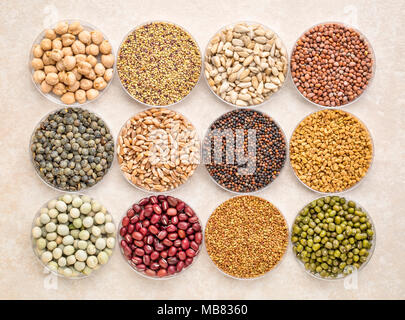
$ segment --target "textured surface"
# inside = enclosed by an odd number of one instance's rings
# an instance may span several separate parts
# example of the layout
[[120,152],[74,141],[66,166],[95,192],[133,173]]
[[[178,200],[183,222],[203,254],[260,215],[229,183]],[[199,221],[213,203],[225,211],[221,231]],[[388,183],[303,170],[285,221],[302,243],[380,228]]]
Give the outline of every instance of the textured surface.
[[[405,228],[404,207],[405,169],[405,109],[403,52],[405,48],[404,21],[405,5],[403,1],[300,1],[227,1],[115,1],[115,5],[97,2],[16,1],[3,1],[0,10],[0,51],[3,57],[0,61],[0,145],[2,149],[0,163],[0,298],[47,299],[128,298],[132,299],[185,298],[273,299],[292,298],[338,299],[379,298],[405,298],[405,243],[401,237]],[[64,18],[78,18],[101,28],[110,39],[115,50],[126,33],[136,25],[149,20],[159,19],[172,21],[186,28],[203,48],[212,35],[224,25],[245,19],[261,22],[276,31],[290,51],[295,40],[308,27],[322,21],[340,21],[352,24],[366,35],[375,50],[377,65],[376,76],[362,99],[344,109],[359,117],[368,127],[373,136],[376,151],[373,166],[362,184],[346,195],[364,206],[375,222],[377,233],[377,247],[370,262],[358,276],[357,289],[346,290],[343,282],[327,282],[314,279],[304,273],[295,260],[290,246],[284,259],[278,267],[263,278],[251,281],[239,281],[228,278],[218,272],[204,250],[192,268],[177,278],[163,282],[146,279],[136,275],[127,265],[117,247],[110,263],[97,274],[87,279],[75,281],[60,279],[56,282],[44,273],[32,252],[30,240],[30,229],[33,217],[42,204],[58,194],[39,180],[30,162],[28,148],[29,138],[35,125],[47,112],[56,109],[56,105],[40,96],[31,82],[28,66],[28,55],[33,40],[47,25]],[[290,227],[298,210],[318,196],[299,183],[287,165],[269,188],[257,194],[269,200],[281,210]],[[193,207],[204,224],[215,207],[233,195],[218,188],[201,165],[187,185],[174,192]],[[280,124],[289,138],[300,119],[317,109],[300,97],[288,78],[287,85],[258,110],[266,112]],[[129,205],[145,195],[126,182],[115,161],[110,173],[89,194],[103,202],[118,222]],[[187,99],[174,107],[194,123],[201,137],[213,119],[232,109],[214,97],[202,79]],[[121,126],[128,118],[143,108],[128,97],[115,77],[111,86],[102,98],[87,106],[105,119],[116,137]]]

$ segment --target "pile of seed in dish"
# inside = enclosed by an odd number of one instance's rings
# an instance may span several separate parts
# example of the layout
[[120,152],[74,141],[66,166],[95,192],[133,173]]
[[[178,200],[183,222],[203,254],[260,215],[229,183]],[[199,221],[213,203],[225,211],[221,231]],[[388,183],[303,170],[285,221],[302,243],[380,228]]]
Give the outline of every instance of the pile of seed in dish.
[[322,110],[308,116],[298,125],[293,134],[290,143],[290,161],[293,169],[298,178],[306,185],[314,190],[327,193],[344,191],[352,187],[362,179],[366,174],[371,164],[373,155],[373,146],[371,137],[366,127],[355,117],[349,113],[339,110]]
[[291,59],[291,75],[296,86],[303,96],[315,103],[320,105],[329,107],[342,106],[354,100],[364,91],[373,75],[373,69],[374,61],[371,47],[365,38],[357,31],[341,24],[333,23],[316,25],[306,32],[297,42],[293,51]]
[[282,258],[287,248],[288,240],[288,228],[285,220],[282,214],[269,202],[261,198],[253,196],[240,196],[229,199],[216,208],[208,220],[205,230],[205,242],[208,254],[212,260],[220,270],[231,276],[239,278],[253,278],[261,276],[272,269]]
[[362,264],[366,262],[370,253],[373,243],[374,232],[372,223],[367,214],[356,203],[337,196],[332,197],[325,197],[315,200],[302,209],[296,218],[293,227],[292,236],[293,250],[296,255],[304,264],[306,269],[310,272],[324,278],[333,278],[345,276],[353,271],[353,268],[359,269]]
[[34,250],[37,255],[41,260],[49,269],[67,277],[78,277],[90,274],[101,266],[107,263],[112,253],[115,246],[116,229],[111,215],[107,212],[106,208],[97,201],[85,195],[80,196],[66,194],[48,202],[40,211],[34,222],[34,226],[32,230],[32,235]]
[[146,190],[157,191],[167,191],[176,188],[185,182],[194,172],[200,160],[200,142],[196,133],[195,127],[181,114],[174,111],[163,108],[153,108],[139,113],[127,121],[121,130],[118,140],[117,154],[120,167],[128,181],[141,188]]
[[286,141],[283,133],[280,127],[268,116],[258,111],[245,109],[234,110],[223,115],[212,124],[204,140],[203,147],[204,162],[208,171],[213,179],[220,185],[229,190],[237,192],[253,192],[262,189],[270,183],[277,177],[285,163],[286,155]]
[[190,93],[198,81],[201,71],[201,54],[198,46],[189,33],[180,27],[171,23],[161,22],[153,22],[141,26],[132,31],[121,44],[117,60],[117,69],[122,84],[129,94],[138,101],[153,106],[164,106],[173,104],[181,100]]
[[81,104],[94,99],[98,96],[100,91],[106,88],[108,82],[112,79],[113,73],[114,58],[111,45],[104,37],[100,31],[94,30],[90,31],[86,29],[78,22],[74,22],[70,24],[66,22],[59,22],[54,29],[47,29],[43,38],[39,44],[35,44],[33,48],[33,59],[31,64],[34,71],[33,76],[34,82],[40,85],[41,92],[47,94],[51,92],[60,97],[60,100],[65,104],[72,104],[76,102]]
[[202,243],[202,231],[201,224],[197,216],[191,207],[181,200],[170,196],[160,195],[145,198],[136,203],[127,211],[126,216],[122,219],[120,231],[121,239],[120,243],[122,251],[128,262],[134,269],[151,277],[164,277],[173,275],[179,273],[191,265],[198,254]]
[[61,109],[49,115],[38,125],[33,134],[31,142],[31,151],[33,163],[38,173],[43,180],[55,188],[66,191],[77,191],[94,185],[102,179],[110,167],[112,163],[114,155],[114,144],[112,135],[103,120],[93,113],[78,107],[71,107]]
[[226,28],[222,30],[211,39],[205,53],[205,76],[213,92],[226,101],[235,105],[242,107],[260,104],[266,100],[274,93],[279,90],[285,80],[288,66],[288,59],[286,49],[278,36],[272,31],[258,24],[253,24],[241,23]]

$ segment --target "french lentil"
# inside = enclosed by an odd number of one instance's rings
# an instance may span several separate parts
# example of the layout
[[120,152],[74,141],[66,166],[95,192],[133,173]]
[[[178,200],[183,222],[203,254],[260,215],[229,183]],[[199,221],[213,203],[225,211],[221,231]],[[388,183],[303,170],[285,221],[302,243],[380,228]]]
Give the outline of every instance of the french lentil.
[[67,191],[78,191],[94,185],[102,179],[110,167],[112,163],[114,155],[114,144],[112,136],[109,129],[101,118],[87,110],[76,107],[70,107],[61,109],[48,115],[45,119],[41,121],[32,136],[30,145],[33,164],[39,175],[46,183],[60,190]]
[[253,196],[240,196],[229,199],[216,208],[208,220],[205,230],[205,242],[208,254],[217,267],[222,271],[231,276],[238,278],[253,278],[258,277],[273,269],[282,258],[287,248],[288,240],[288,228],[285,220],[281,213],[269,202],[261,198]]
[[371,220],[365,211],[354,202],[341,197],[336,196],[330,197],[329,196],[316,199],[302,209],[296,218],[292,230],[291,240],[293,244],[293,250],[297,257],[304,265],[309,272],[323,278],[337,278],[346,276],[352,272],[353,268],[358,269],[368,260],[373,249],[374,230]]
[[319,105],[329,107],[338,107],[349,103],[361,95],[368,85],[373,75],[374,60],[371,47],[363,35],[354,29],[338,23],[327,23],[317,25],[309,30],[296,42],[291,59],[291,74],[296,87],[305,98]]
[[373,154],[373,146],[371,137],[366,127],[355,117],[349,113],[339,110],[326,109],[313,113],[305,118],[297,127],[293,133],[290,143],[290,161],[295,174],[305,185],[314,190],[327,193],[344,191],[352,187],[364,177],[371,165]]
[[201,54],[197,44],[188,32],[172,23],[160,22],[153,22],[141,26],[132,31],[121,44],[117,61],[117,69],[122,85],[133,98],[145,104],[153,106],[164,106],[173,104],[181,100],[190,93],[198,81],[201,70]]
[[[280,127],[268,116],[258,111],[246,109],[240,109],[226,113],[216,120],[211,126],[204,140],[203,147],[204,162],[208,171],[211,176],[218,184],[227,189],[236,192],[252,192],[260,190],[269,184],[277,177],[285,163],[286,155],[286,141],[283,133]],[[221,143],[221,159],[216,159],[216,152],[218,152],[216,145],[216,141],[224,142],[224,138],[226,143]],[[249,150],[249,142],[254,136],[256,140],[254,150]],[[243,145],[236,143],[243,132]],[[246,161],[237,161],[244,156],[246,156]],[[229,152],[233,161],[229,161],[228,154]],[[227,147],[233,148],[233,151]]]

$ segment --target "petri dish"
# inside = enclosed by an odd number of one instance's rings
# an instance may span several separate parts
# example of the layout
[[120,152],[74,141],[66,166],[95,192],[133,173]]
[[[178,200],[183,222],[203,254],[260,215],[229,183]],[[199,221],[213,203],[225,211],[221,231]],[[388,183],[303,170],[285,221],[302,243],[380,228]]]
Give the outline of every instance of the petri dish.
[[[346,266],[343,270],[346,271],[340,273],[335,277],[327,277],[321,276],[320,272],[313,271],[309,269],[305,266],[305,262],[300,259],[300,254],[295,252],[297,246],[297,242],[293,242],[292,238],[295,235],[294,230],[294,226],[298,217],[300,216],[300,212],[313,203],[319,200],[323,200],[326,198],[331,198],[335,197],[342,198],[339,196],[332,195],[324,197],[316,198],[305,206],[297,215],[291,228],[291,241],[293,249],[292,252],[296,260],[300,266],[306,273],[315,278],[320,280],[329,281],[334,281],[343,279],[354,271],[361,271],[368,263],[373,255],[375,249],[376,243],[376,232],[375,225],[371,217],[367,211],[356,201],[351,200],[345,198],[347,204],[350,201],[354,202],[356,204],[356,208],[360,209],[366,216],[368,220],[371,225],[371,229],[373,233],[373,236],[367,238],[371,246],[368,251],[368,254],[365,261],[361,263],[361,264],[358,268],[354,267],[350,267]],[[345,235],[345,239],[347,239],[346,233],[342,233]]]
[[[168,107],[173,106],[179,103],[189,96],[199,81],[201,74],[202,67],[201,56],[201,51],[196,40],[193,37],[186,29],[172,22],[158,20],[154,21],[149,21],[136,26],[127,33],[120,44],[117,57],[117,71],[121,86],[126,93],[134,100],[147,107]],[[122,60],[124,56],[122,52],[123,46],[134,32],[142,30],[146,30],[152,25],[159,25],[163,26],[163,31],[167,26],[171,26],[182,35],[188,37],[191,48],[191,50],[196,52],[196,58],[187,60],[185,63],[195,70],[195,74],[188,75],[188,79],[184,78],[182,79],[171,80],[169,79],[165,80],[167,83],[166,87],[174,88],[179,87],[180,83],[184,83],[188,80],[189,84],[185,91],[180,96],[178,99],[164,103],[155,98],[156,101],[146,101],[142,99],[139,93],[135,92],[131,93],[128,88],[130,85],[129,80],[125,80],[125,76],[131,74],[128,66],[123,67],[123,72],[120,68]],[[145,64],[153,65],[153,68],[158,69],[160,66],[160,60],[163,60],[155,54],[150,54]],[[162,95],[161,90],[163,89],[156,88],[156,84],[148,84],[148,86],[154,89],[149,93],[151,94],[155,91]],[[162,75],[157,75],[156,81],[163,81]],[[177,70],[178,66],[171,66],[168,68]],[[142,71],[139,73],[143,73],[145,67],[141,67]],[[140,84],[146,81],[144,80],[140,80]],[[161,50],[163,54],[166,50]],[[158,39],[155,43],[159,43]],[[136,85],[132,84],[132,88]],[[138,83],[137,86],[141,86]]]
[[[167,280],[178,276],[191,268],[199,257],[204,239],[203,227],[200,220],[191,207],[180,199],[162,194],[158,195],[156,194],[142,199],[130,206],[120,222],[119,229],[117,236],[121,253],[123,257],[128,264],[138,275],[155,280]],[[186,208],[190,208],[189,214],[185,212],[185,209],[177,210],[179,222],[173,221],[173,216],[166,215],[164,209],[160,215],[153,211],[150,216],[145,219],[145,211],[150,210],[146,207],[152,205],[152,202],[160,205],[160,209],[163,202],[167,202],[169,208],[175,208],[174,203],[184,203]],[[179,231],[184,229],[177,228],[182,221],[187,221],[188,225],[186,236],[189,241],[190,247],[195,245],[194,256],[192,257],[185,255],[188,249],[184,249],[182,243],[177,247],[176,241],[180,240],[182,236]],[[144,227],[146,221],[150,221],[148,218],[154,215],[160,216],[160,220],[157,221],[158,234],[153,234],[149,228]],[[163,242],[167,240],[170,234],[177,234],[176,240],[170,240],[175,248],[182,248],[184,258],[179,256],[179,249],[174,253],[168,253],[169,244]],[[130,236],[128,240],[126,237],[138,231],[142,233],[141,226],[145,228],[145,233],[140,244],[137,244],[135,239]],[[150,261],[145,263],[145,255],[142,256],[135,254],[135,249],[140,247],[141,244],[145,254],[147,244],[151,253],[147,254]],[[166,231],[169,226],[176,226],[175,231],[170,231],[163,239],[159,238],[159,232]],[[162,251],[157,251],[155,246],[152,248],[148,243],[156,245],[155,241],[159,242],[162,247]],[[193,239],[189,238],[188,229],[193,229],[196,224],[200,225],[192,234]],[[150,258],[153,252],[159,252],[158,258],[150,260]],[[154,271],[149,268],[152,264],[154,260],[158,268]],[[193,222],[186,220],[180,220],[180,214],[183,215],[181,219],[186,215],[188,219],[193,218]],[[129,247],[131,244],[134,248],[129,254],[124,247]],[[177,270],[178,264],[184,260],[183,266],[179,271]],[[175,267],[174,273],[169,273],[168,270],[171,266]],[[163,216],[168,218],[167,224],[161,220]],[[164,275],[157,274],[163,269],[167,270]],[[196,241],[195,236],[198,232],[201,239]],[[191,257],[191,262],[187,265],[186,260]],[[166,262],[166,268],[160,266]],[[169,261],[170,258],[175,258],[175,261]],[[171,204],[168,203],[168,197],[170,200]],[[134,210],[137,205],[138,209]],[[151,237],[152,241],[147,238]],[[124,219],[128,220],[124,223]],[[142,265],[142,269],[138,268]]]
[[[329,109],[339,108],[339,109],[347,106],[357,101],[367,90],[370,86],[375,74],[376,66],[376,60],[373,48],[367,38],[357,29],[353,27],[343,23],[339,22],[324,22],[315,25],[308,29],[298,38],[293,47],[291,52],[290,59],[290,74],[294,87],[301,96],[306,100],[317,107]],[[314,101],[309,97],[305,94],[299,90],[297,86],[293,76],[293,56],[297,46],[297,44],[308,32],[314,28],[323,26],[331,24],[337,25],[346,29],[352,30],[358,34],[360,38],[364,41],[368,48],[368,50],[371,55],[372,64],[371,69],[371,73],[369,76],[368,82],[362,92],[353,99],[339,106],[331,106],[323,105]]]
[[[44,38],[46,30],[43,30],[35,39],[30,50],[28,66],[31,73],[31,78],[32,82],[40,94],[49,100],[57,104],[62,105],[67,105],[61,101],[60,96],[56,95],[52,91],[48,93],[44,93],[41,89],[40,84],[36,83],[33,78],[34,70],[31,65],[31,62],[34,57],[33,53],[33,49],[35,45],[39,44],[42,39]],[[79,22],[83,26],[84,30],[89,31],[97,30],[101,32],[98,28],[87,22],[77,19],[66,19],[57,22],[49,27],[48,29],[54,29],[59,22],[66,22],[70,24],[74,22]],[[97,97],[91,100],[88,99],[83,103],[76,102],[72,104],[69,104],[69,106],[82,106],[91,102],[98,100],[108,89],[113,79],[115,72],[115,61],[114,61],[112,77],[108,82],[107,80],[107,86],[103,90],[99,90],[99,93]],[[111,43],[104,33],[102,33],[105,40],[107,40],[111,45]],[[101,54],[97,55],[98,62],[101,62]],[[115,57],[113,48],[111,48],[111,54]]]
[[[105,233],[106,236],[97,237],[106,239],[111,237],[110,245],[105,247],[105,249],[96,251],[97,255],[91,255],[96,257],[103,250],[108,256],[108,262],[103,264],[98,264],[93,268],[89,268],[86,262],[86,268],[81,271],[75,270],[74,265],[68,266],[59,266],[54,257],[53,256],[51,262],[46,263],[42,260],[40,255],[45,251],[51,251],[44,249],[38,248],[37,243],[38,238],[34,238],[32,231],[31,236],[32,247],[34,254],[38,259],[40,265],[51,273],[59,277],[70,279],[81,279],[86,278],[93,274],[107,264],[111,259],[115,246],[116,233],[115,224],[112,215],[96,200],[86,195],[80,193],[70,194],[66,194],[61,194],[57,197],[46,202],[35,215],[32,224],[31,230],[38,226],[44,233],[45,226],[46,224],[41,223],[40,218],[41,214],[43,214],[42,209],[48,212],[52,209],[56,210],[58,215],[63,214],[56,209],[54,205],[49,208],[49,204],[53,201],[60,200],[65,196],[73,198],[80,198],[85,199],[87,198],[100,204],[101,209],[97,213],[102,212],[105,214],[105,218],[114,225],[114,231],[111,233]],[[83,227],[79,228],[74,227],[72,223],[72,218],[69,214],[69,221],[66,223],[62,223],[58,222],[59,225],[63,224],[64,225],[69,226],[70,233],[67,235],[72,235],[72,230],[87,230],[91,233],[93,226],[87,228]],[[61,249],[62,253],[61,257],[67,258],[67,255],[63,252],[63,242],[59,244],[55,241],[63,241],[57,239],[53,241],[58,245],[56,247]],[[46,243],[47,247],[52,240],[47,240],[42,233],[41,237]],[[56,223],[57,218],[52,218],[46,213],[50,219],[50,222]],[[72,209],[72,203],[67,204],[67,210],[66,212]],[[64,271],[65,268],[72,270],[67,275]],[[105,226],[106,222],[103,224],[95,224],[98,226]],[[76,247],[74,253],[76,253],[78,249]],[[54,250],[53,248],[52,254],[56,254]],[[82,218],[86,216],[81,213]],[[92,210],[90,213],[96,214]]]
[[[263,105],[270,100],[270,97],[279,92],[284,85],[286,81],[288,74],[289,67],[288,66],[289,61],[287,51],[285,46],[280,37],[271,29],[267,27],[262,24],[256,22],[246,21],[240,21],[221,28],[215,34],[210,40],[207,45],[204,54],[204,77],[206,84],[211,92],[219,99],[223,102],[233,107],[240,108],[254,108],[259,107]],[[210,74],[213,64],[212,60],[213,58],[213,54],[211,50],[213,46],[212,42],[218,35],[227,30],[234,28],[237,25],[241,25],[251,27],[251,26],[255,27],[259,26],[266,31],[270,31],[278,38],[280,42],[280,46],[285,53],[285,66],[283,70],[279,70],[283,77],[281,82],[276,91],[273,91],[276,89],[267,89],[269,94],[265,97],[261,103],[251,104],[246,105],[248,106],[240,106],[235,103],[233,103],[231,99],[226,99],[220,95],[214,90],[210,84],[210,79],[213,80]],[[221,79],[221,85],[225,82]]]

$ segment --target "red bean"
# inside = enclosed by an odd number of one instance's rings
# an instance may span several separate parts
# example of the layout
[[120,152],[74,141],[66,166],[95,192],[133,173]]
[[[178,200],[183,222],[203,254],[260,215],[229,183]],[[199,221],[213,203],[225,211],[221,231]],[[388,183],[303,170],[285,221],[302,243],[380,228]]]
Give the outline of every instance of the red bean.
[[137,212],[137,214],[141,212],[141,208],[140,205],[136,204],[135,203],[132,207],[132,209],[133,209],[136,214]]
[[182,230],[186,230],[188,228],[189,224],[190,223],[186,222],[182,221],[183,222],[179,222],[177,226],[178,228]]
[[177,248],[175,247],[170,247],[168,250],[168,256],[171,257],[175,256],[177,252]]
[[175,217],[172,217],[171,222],[173,225],[177,225],[179,221],[178,217],[177,216],[173,216]]
[[167,260],[168,264],[171,265],[175,265],[177,264],[179,260],[178,261],[177,257],[171,256],[173,257],[168,257]]
[[184,210],[185,213],[190,217],[194,216],[195,214],[193,210],[188,206],[186,206]]
[[188,266],[192,264],[193,260],[194,259],[190,257],[185,260],[185,265]]
[[199,246],[195,241],[191,241],[190,246],[193,250],[197,252],[199,250]]
[[193,216],[189,218],[188,221],[190,223],[194,223],[198,222],[198,217],[197,216]]
[[177,210],[174,208],[168,208],[166,212],[168,216],[176,216],[177,214]]
[[122,221],[122,226],[124,227],[128,226],[129,222],[130,221],[128,217],[127,216],[123,218]]
[[133,263],[137,265],[143,262],[143,260],[139,257],[133,257],[131,260]]
[[192,258],[193,257],[195,256],[195,251],[192,249],[190,248],[186,250],[186,254],[187,256]]
[[154,243],[153,242],[154,239],[152,235],[148,235],[150,236],[147,236],[146,241],[146,243],[150,245]]
[[167,201],[165,200],[164,199],[161,203],[161,206],[163,211],[167,211],[169,209],[169,205]]
[[126,257],[127,255],[128,260],[130,258],[132,254],[132,250],[127,246],[123,248],[123,250]]
[[144,245],[144,243],[145,242],[136,240],[132,243],[136,246],[139,247],[143,247]]
[[135,254],[135,255],[139,256],[143,256],[145,254],[144,250],[140,248],[136,248],[134,252]]
[[159,254],[157,251],[153,251],[150,255],[151,260],[153,260],[153,261],[158,259],[160,255]]
[[144,236],[148,235],[147,234],[148,229],[147,229],[144,227],[143,227],[139,229],[139,232]]
[[192,226],[193,230],[196,231],[200,231],[201,229],[201,225],[198,223],[194,223]]
[[150,269],[154,270],[158,270],[160,267],[160,265],[158,263],[154,262],[155,263],[151,263],[150,268]]
[[163,230],[161,231],[157,234],[157,238],[160,240],[161,240],[165,239],[168,233],[166,232],[168,231]]
[[136,224],[139,220],[139,217],[140,216],[136,215],[134,216],[130,219],[130,223],[132,224]]
[[127,217],[130,218],[134,216],[135,215],[135,211],[133,209],[129,209],[127,212]]
[[132,244],[128,245],[133,252],[136,248],[137,248],[135,244]]
[[166,269],[161,269],[157,272],[157,276],[159,277],[163,277],[167,276],[168,273]]
[[146,269],[145,272],[145,274],[152,277],[156,276],[156,272],[155,271],[150,269]]
[[155,246],[155,250],[158,251],[163,251],[165,249],[164,245],[160,243],[156,243]]
[[130,244],[134,241],[133,240],[130,234],[126,234],[124,237],[124,240],[129,244]]
[[145,198],[141,199],[138,203],[138,205],[142,207],[143,206],[147,205],[149,202],[149,198]]
[[143,248],[146,254],[150,254],[154,251],[153,250],[152,246],[148,245],[144,245],[144,246]]
[[170,196],[167,196],[167,200],[170,206],[172,207],[176,207],[177,203],[178,203],[178,199],[175,198]]
[[190,235],[188,235],[189,240],[194,240],[195,236],[194,238],[194,234]]
[[140,271],[144,271],[146,268],[147,267],[143,264],[139,264],[135,267]]
[[120,229],[120,234],[122,237],[126,235],[125,234],[127,233],[127,228],[123,227]]
[[184,263],[183,261],[179,261],[176,266],[176,271],[179,272],[184,268]]
[[135,228],[136,227],[132,224],[129,224],[127,228],[127,232],[130,234],[132,234],[134,232]]
[[194,233],[194,231],[192,227],[190,227],[186,230],[186,234],[189,235],[195,234]]
[[150,203],[154,204],[158,203],[158,200],[156,196],[150,196],[149,199]]
[[142,240],[144,236],[142,233],[136,231],[132,233],[132,237],[136,240]]
[[144,208],[144,213],[145,217],[150,217],[152,215],[153,209],[152,205],[149,206],[149,205],[145,207]]
[[155,225],[150,225],[148,229],[151,233],[155,235],[158,234],[159,231]]
[[162,202],[162,201],[166,200],[166,196],[162,195],[158,195],[157,199]]
[[150,224],[150,221],[148,220],[144,220],[142,224],[143,226],[143,227],[147,228]]
[[167,232],[170,233],[175,232],[177,231],[177,227],[173,225],[169,225],[166,229]]
[[183,230],[178,230],[178,234],[181,239],[182,239],[186,237],[186,232]]
[[188,239],[186,238],[182,240],[181,245],[181,246],[183,250],[187,250],[190,246],[190,243]]
[[182,211],[185,207],[185,203],[181,201],[176,205],[176,210],[178,211]]
[[173,244],[174,243],[167,238],[166,238],[162,241],[162,245],[163,244],[168,247],[172,246]]
[[178,248],[179,247],[181,246],[181,241],[182,240],[178,239],[174,241],[173,245]]
[[160,220],[163,225],[168,225],[169,223],[169,219],[167,215],[162,215]]
[[172,275],[176,273],[176,267],[171,265],[172,266],[169,266],[167,270],[168,274]]
[[144,255],[142,260],[145,265],[148,266],[150,265],[151,261],[150,256],[148,255]]
[[165,250],[161,252],[160,255],[162,258],[166,259],[168,256],[168,252],[169,251]]
[[160,215],[162,212],[162,210],[160,206],[158,205],[160,204],[153,204],[153,210],[155,213]]
[[150,222],[151,224],[155,224],[159,222],[161,218],[160,215],[156,214],[155,214],[151,216]]
[[142,228],[142,223],[141,222],[137,222],[135,225],[135,230],[138,231]]
[[121,240],[120,244],[122,248],[124,248],[128,246],[125,240]]
[[162,268],[166,269],[168,266],[168,264],[166,260],[162,258],[162,259],[159,260],[159,264]]
[[178,215],[179,221],[186,221],[188,220],[188,216],[186,214],[182,213],[181,213]]
[[187,257],[185,252],[183,251],[179,251],[177,255],[179,259],[179,260],[183,261],[186,260]]
[[178,238],[178,234],[175,232],[173,233],[169,233],[167,236],[168,239],[172,241],[176,240]]
[[139,215],[139,220],[141,221],[145,220],[145,214],[144,209],[142,209]]

